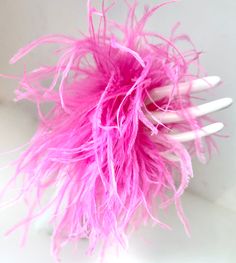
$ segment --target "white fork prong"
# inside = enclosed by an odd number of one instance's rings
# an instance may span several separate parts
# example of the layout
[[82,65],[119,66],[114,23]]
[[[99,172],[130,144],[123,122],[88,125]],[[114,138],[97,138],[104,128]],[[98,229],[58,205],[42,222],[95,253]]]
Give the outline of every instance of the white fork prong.
[[[189,107],[189,108],[185,110],[188,111],[191,116],[195,118],[203,116],[207,114],[221,110],[226,108],[230,106],[233,102],[231,98],[224,98],[193,107]],[[181,110],[177,111],[171,112],[168,112],[154,111],[146,115],[153,123],[157,123],[157,121],[164,124],[180,122],[184,120],[183,115],[182,113],[181,115]]]
[[[221,81],[220,77],[216,76],[210,76],[203,78],[194,80],[189,82],[185,82],[178,85],[178,93],[181,94],[185,94],[189,91],[192,93],[200,92],[214,87]],[[161,87],[157,88],[154,88],[154,89],[150,91],[150,98],[152,98],[152,100],[148,99],[146,100],[146,104],[150,104],[152,101],[156,101],[164,98],[165,97],[169,97],[173,89],[173,85],[170,85]],[[177,93],[173,94],[176,95],[176,94]]]
[[170,138],[180,142],[186,142],[194,140],[197,138],[200,138],[214,134],[218,132],[223,129],[224,126],[223,123],[219,122],[202,127],[201,129],[194,131],[190,131],[176,134],[170,135],[169,136]]

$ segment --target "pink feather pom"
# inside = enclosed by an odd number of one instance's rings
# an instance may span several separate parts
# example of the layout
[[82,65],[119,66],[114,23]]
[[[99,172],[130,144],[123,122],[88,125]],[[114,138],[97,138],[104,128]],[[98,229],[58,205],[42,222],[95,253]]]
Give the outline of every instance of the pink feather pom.
[[[158,211],[174,203],[179,217],[188,233],[188,224],[182,210],[180,199],[192,175],[191,155],[194,149],[198,156],[202,156],[203,146],[200,140],[184,145],[167,137],[172,129],[179,132],[199,129],[202,125],[203,118],[194,119],[186,108],[193,105],[190,94],[191,86],[187,94],[178,94],[179,83],[199,78],[198,53],[191,45],[191,50],[182,53],[176,46],[176,42],[180,40],[191,43],[186,35],[176,36],[174,28],[169,40],[156,33],[145,31],[144,26],[150,16],[164,4],[146,10],[141,18],[135,16],[136,3],[129,7],[126,24],[119,24],[107,18],[108,9],[102,8],[101,12],[90,6],[90,1],[88,1],[89,35],[81,39],[58,35],[51,35],[40,38],[22,49],[11,59],[11,63],[15,63],[39,45],[52,43],[61,45],[55,54],[58,58],[55,66],[45,66],[24,74],[19,80],[20,88],[16,90],[17,100],[28,100],[34,102],[37,106],[40,123],[37,131],[30,143],[29,147],[19,158],[16,163],[16,173],[13,180],[23,175],[24,181],[19,199],[27,199],[29,207],[29,215],[13,228],[9,232],[23,225],[27,228],[32,221],[48,213],[53,226],[52,247],[53,255],[57,257],[61,247],[65,244],[86,237],[90,240],[89,252],[93,252],[100,240],[104,248],[115,241],[126,247],[126,235],[131,228],[139,226],[149,220],[165,228],[170,228],[157,217]],[[179,109],[185,121],[180,123],[161,124],[155,125],[149,119],[152,110],[165,111]],[[146,106],[145,102],[151,90],[164,85],[172,85],[172,92],[168,98],[161,99]],[[53,189],[54,193],[52,199],[44,206],[38,205],[49,189]],[[41,104],[52,102],[54,107],[47,114],[43,114],[40,109]],[[93,21],[95,14],[100,17],[99,27],[96,31]],[[122,32],[122,37],[118,38],[112,32],[111,27]],[[178,161],[170,160],[165,153],[170,153],[178,158]],[[196,65],[197,73],[191,73],[190,69],[192,65]],[[208,142],[211,147],[211,138]]]

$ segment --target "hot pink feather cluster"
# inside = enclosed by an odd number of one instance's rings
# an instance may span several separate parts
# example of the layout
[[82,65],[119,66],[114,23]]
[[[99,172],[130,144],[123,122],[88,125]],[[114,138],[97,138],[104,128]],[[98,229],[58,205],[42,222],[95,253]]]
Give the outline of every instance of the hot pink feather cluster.
[[[28,216],[12,229],[23,225],[27,228],[32,221],[47,214],[53,227],[52,242],[52,250],[55,256],[66,243],[73,242],[85,237],[89,239],[89,252],[93,251],[101,243],[103,249],[116,241],[125,248],[127,244],[126,234],[133,229],[150,220],[164,228],[169,228],[158,216],[160,210],[174,203],[179,217],[188,232],[188,224],[182,210],[180,199],[192,175],[191,153],[196,152],[201,156],[202,146],[200,139],[186,145],[171,139],[169,135],[172,131],[179,132],[195,130],[202,126],[202,119],[192,117],[186,108],[193,105],[190,94],[191,86],[186,94],[179,94],[179,83],[192,80],[198,77],[200,73],[198,61],[199,54],[186,35],[176,35],[176,26],[168,39],[157,33],[145,30],[146,21],[162,6],[168,3],[144,9],[144,14],[138,18],[136,14],[136,2],[131,5],[127,3],[128,14],[126,21],[122,24],[110,19],[108,14],[111,7],[106,7],[104,1],[99,11],[88,2],[88,15],[89,33],[80,39],[61,35],[51,35],[40,38],[22,49],[11,59],[11,63],[15,63],[38,46],[44,44],[58,44],[54,54],[57,60],[55,66],[44,66],[23,74],[19,81],[19,87],[16,91],[17,100],[28,100],[34,102],[37,106],[39,118],[39,126],[26,151],[22,153],[16,163],[16,173],[14,178],[23,177],[21,197],[27,199],[29,210]],[[184,118],[184,122],[164,124],[152,121],[152,111],[171,111],[177,109]],[[173,89],[169,96],[155,101],[150,96],[150,90],[170,84]],[[177,47],[177,41],[185,41],[192,47],[188,50],[181,52]],[[41,106],[46,103],[52,103],[52,108],[45,115],[41,110]],[[52,192],[50,200],[44,204],[41,200],[47,192]],[[197,69],[195,74],[190,69],[193,65]],[[98,24],[94,23],[94,17],[99,20]],[[169,158],[171,154],[175,159]]]

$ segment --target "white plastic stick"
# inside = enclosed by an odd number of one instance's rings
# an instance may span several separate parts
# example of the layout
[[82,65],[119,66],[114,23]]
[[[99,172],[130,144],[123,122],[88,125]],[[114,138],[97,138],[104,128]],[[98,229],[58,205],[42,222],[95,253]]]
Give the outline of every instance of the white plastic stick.
[[[178,85],[178,90],[180,94],[184,94],[188,92],[189,91],[192,93],[200,92],[214,87],[221,81],[220,77],[216,76],[210,76],[203,78],[194,80],[190,82],[185,82]],[[173,88],[173,85],[169,85],[168,86],[158,87],[160,88],[155,88],[150,92],[150,96],[154,102],[155,101],[162,99],[162,98],[170,96],[171,93]],[[146,104],[148,104],[152,102],[150,99],[147,99]]]
[[[232,104],[233,100],[230,98],[223,98],[194,107],[189,107],[188,111],[192,116],[196,118],[214,112],[224,109],[228,107]],[[183,116],[181,115],[181,111],[167,112],[156,111],[152,112],[152,115],[147,115],[147,116],[153,123],[160,122],[164,124],[169,123],[174,123],[179,122],[184,120]]]
[[177,134],[169,135],[171,138],[180,142],[184,142],[191,141],[196,139],[196,137],[200,138],[211,135],[218,132],[223,129],[224,125],[222,124],[224,123],[218,122],[206,126],[200,129],[195,131],[191,131]]

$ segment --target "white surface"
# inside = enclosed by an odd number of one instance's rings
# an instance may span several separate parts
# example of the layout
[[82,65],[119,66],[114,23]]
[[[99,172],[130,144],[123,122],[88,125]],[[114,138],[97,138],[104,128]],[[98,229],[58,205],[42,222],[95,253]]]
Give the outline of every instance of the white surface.
[[[194,164],[195,176],[191,183],[190,188],[193,192],[212,201],[212,204],[190,194],[186,194],[184,200],[184,207],[192,227],[192,238],[188,239],[185,234],[173,211],[169,213],[169,220],[174,230],[169,232],[155,228],[148,227],[138,232],[132,237],[129,251],[122,254],[120,259],[113,255],[111,262],[116,262],[175,263],[181,262],[195,263],[232,263],[236,262],[235,252],[236,238],[235,216],[236,206],[236,164],[235,160],[236,152],[236,139],[234,135],[236,131],[236,108],[234,104],[229,111],[217,113],[216,120],[223,121],[226,125],[225,134],[231,134],[231,139],[222,139],[218,140],[220,151],[207,165]],[[235,53],[236,39],[235,28],[236,18],[235,14],[236,2],[232,0],[184,0],[179,3],[163,9],[159,14],[155,16],[149,26],[166,34],[174,23],[179,20],[183,23],[182,32],[189,32],[198,48],[207,52],[203,57],[203,63],[210,75],[220,75],[224,81],[224,85],[209,93],[209,99],[227,96],[235,98],[235,70],[236,66]],[[0,0],[0,72],[9,74],[21,72],[25,62],[29,65],[28,69],[50,60],[48,56],[49,48],[40,48],[24,61],[15,66],[11,66],[7,64],[10,57],[21,47],[33,39],[42,35],[50,33],[68,33],[76,36],[79,29],[84,30],[86,12],[84,12],[85,1],[73,0],[19,0]],[[9,150],[28,141],[35,128],[35,109],[28,103],[13,104],[7,102],[13,98],[13,92],[16,82],[0,79],[0,151]],[[32,232],[27,247],[21,250],[18,246],[18,234],[12,236],[6,240],[0,235],[0,262],[7,263],[26,262],[53,262],[49,255],[49,236]],[[1,233],[9,226],[17,221],[22,213],[22,208],[18,206],[6,211],[1,211],[0,216]],[[70,248],[66,248],[62,258],[62,263],[83,262],[95,262],[95,259],[87,259],[82,251],[86,246],[86,242],[82,241],[80,252],[72,254]],[[11,171],[1,171],[1,185],[6,181]],[[119,18],[125,13],[118,10],[113,16]],[[2,163],[14,155],[10,155],[6,158],[0,158]],[[220,207],[215,204],[227,207],[233,211]],[[146,1],[146,3],[156,3],[159,1]]]
[[[218,207],[191,194],[186,193],[184,197],[184,205],[185,211],[189,219],[192,231],[192,235],[190,239],[185,235],[182,225],[179,222],[173,209],[167,214],[168,220],[173,229],[173,231],[163,230],[156,226],[147,226],[141,229],[132,235],[130,239],[130,246],[127,252],[121,251],[118,257],[113,251],[109,252],[107,263],[164,263],[232,263],[236,262],[236,254],[235,250],[236,238],[236,231],[235,226],[236,218],[236,214],[224,208]],[[21,231],[17,231],[6,239],[0,237],[0,247],[1,251],[0,258],[0,262],[7,263],[15,263],[19,262],[30,263],[53,263],[53,259],[51,258],[49,249],[50,243],[50,236],[45,233],[32,232],[25,247],[20,249],[19,244]],[[61,263],[89,263],[98,262],[95,256],[91,257],[86,256],[85,253],[88,241],[84,240],[78,243],[78,250],[73,250],[73,248],[68,246],[63,251],[61,258]],[[11,226],[19,216],[20,208],[16,209],[10,209],[0,217],[1,233],[6,226]]]

